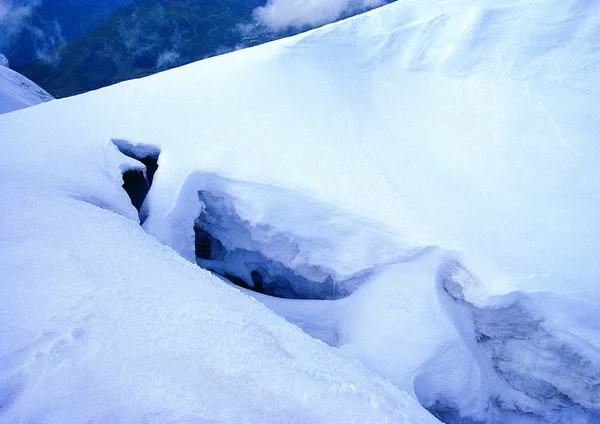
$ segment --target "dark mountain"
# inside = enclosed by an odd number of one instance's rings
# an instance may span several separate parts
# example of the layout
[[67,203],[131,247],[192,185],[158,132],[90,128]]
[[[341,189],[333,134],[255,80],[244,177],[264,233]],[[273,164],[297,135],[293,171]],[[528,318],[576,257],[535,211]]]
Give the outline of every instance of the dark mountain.
[[128,79],[145,76],[159,71],[232,50],[240,43],[257,44],[276,37],[267,34],[245,38],[238,26],[241,23],[251,22],[253,10],[262,4],[264,0],[136,0],[117,11],[84,36],[57,49],[57,62],[40,59],[15,68],[56,96],[61,97],[77,94]]
[[93,29],[81,37],[54,50],[50,56],[14,68],[44,88],[55,97],[63,97],[77,94],[129,79],[146,76],[157,72],[243,47],[248,47],[300,32],[309,28],[296,29],[278,33],[274,33],[253,23],[253,10],[265,4],[267,0],[130,0],[127,5],[119,9]]
[[39,3],[33,3],[31,16],[24,20],[18,31],[9,38],[5,33],[5,39],[1,46],[3,52],[8,58],[12,66],[21,66],[41,56],[51,61],[53,48],[76,39],[84,35],[97,26],[100,22],[109,17],[118,9],[129,4],[133,0],[44,0]]

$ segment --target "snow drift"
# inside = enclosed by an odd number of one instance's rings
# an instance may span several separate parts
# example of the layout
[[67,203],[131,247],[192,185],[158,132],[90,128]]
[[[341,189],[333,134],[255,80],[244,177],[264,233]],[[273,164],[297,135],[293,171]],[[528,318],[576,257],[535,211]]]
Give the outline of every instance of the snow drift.
[[461,0],[423,2],[406,0],[319,30],[1,117],[1,213],[0,416],[4,420],[65,421],[369,422],[436,422],[424,408],[445,422],[596,422],[599,416],[600,334],[598,326],[600,261],[596,260],[600,230],[598,121],[600,60],[599,6],[578,0],[481,1]]

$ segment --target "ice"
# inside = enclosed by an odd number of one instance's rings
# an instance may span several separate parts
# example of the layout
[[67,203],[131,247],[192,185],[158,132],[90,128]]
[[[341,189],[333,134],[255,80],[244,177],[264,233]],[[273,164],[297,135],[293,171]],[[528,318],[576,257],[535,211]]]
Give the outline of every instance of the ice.
[[[503,411],[532,414],[551,422],[567,422],[575,417],[583,422],[595,422],[598,418],[598,381],[600,366],[600,355],[597,336],[591,335],[596,327],[597,307],[580,300],[544,293],[533,293],[513,292],[503,296],[490,298],[486,306],[477,306],[466,300],[458,286],[472,284],[473,276],[467,274],[456,264],[445,265],[439,277],[439,283],[456,304],[454,311],[456,317],[463,315],[472,325],[462,327],[465,341],[476,342],[477,346],[471,349],[479,361],[479,365],[493,392],[489,395],[497,401],[495,407]],[[582,338],[572,334],[586,328],[589,338]],[[580,321],[585,316],[586,323]],[[563,311],[570,311],[566,316]]]
[[[227,278],[241,280],[244,286],[256,288],[255,282],[260,281],[260,291],[287,298],[335,299],[349,295],[377,269],[387,264],[401,260],[415,248],[403,249],[404,239],[390,229],[350,214],[324,202],[319,202],[297,192],[266,185],[225,179],[205,172],[189,175],[180,191],[176,205],[163,220],[151,212],[143,227],[190,260]],[[350,252],[346,246],[354,246]]]
[[[406,0],[302,35],[221,56],[148,77],[0,116],[0,277],[0,421],[75,422],[436,422],[424,407],[447,423],[590,423],[598,421],[600,263],[597,259],[600,173],[598,165],[600,41],[597,30],[600,11],[595,3],[572,0],[481,1],[469,0]],[[138,211],[122,186],[125,171],[145,172],[149,188]],[[142,159],[150,157],[159,165],[152,179]]]

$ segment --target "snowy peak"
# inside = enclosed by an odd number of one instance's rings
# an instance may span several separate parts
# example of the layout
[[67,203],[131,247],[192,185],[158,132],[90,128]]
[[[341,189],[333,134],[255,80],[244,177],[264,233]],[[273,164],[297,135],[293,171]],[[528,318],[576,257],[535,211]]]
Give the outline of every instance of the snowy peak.
[[1,61],[6,58],[0,54],[0,84],[0,114],[7,113],[16,110],[25,108],[52,100],[54,98],[40,87],[30,80],[16,72],[8,68],[8,60]]
[[0,66],[7,67],[7,68],[9,67],[9,63],[8,59],[4,55],[0,53]]

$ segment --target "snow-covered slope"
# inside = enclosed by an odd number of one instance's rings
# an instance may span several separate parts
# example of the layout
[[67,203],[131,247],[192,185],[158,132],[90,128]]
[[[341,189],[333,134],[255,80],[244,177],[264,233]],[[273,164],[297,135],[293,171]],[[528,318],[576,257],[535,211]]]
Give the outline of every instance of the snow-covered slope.
[[[446,422],[597,422],[600,406],[599,220],[599,146],[600,5],[577,0],[476,1],[472,0],[406,0],[313,32],[0,117],[2,131],[0,265],[0,418],[11,421],[23,416],[35,421],[380,422],[435,422],[414,398]],[[143,203],[139,215],[121,186],[124,180],[135,203]],[[228,286],[227,279],[248,288],[247,296]],[[221,280],[196,266],[193,262],[228,278]]]
[[4,56],[0,54],[0,114],[1,114],[24,108],[54,99],[47,92],[25,77],[14,71],[8,68],[8,62]]

